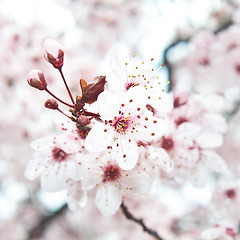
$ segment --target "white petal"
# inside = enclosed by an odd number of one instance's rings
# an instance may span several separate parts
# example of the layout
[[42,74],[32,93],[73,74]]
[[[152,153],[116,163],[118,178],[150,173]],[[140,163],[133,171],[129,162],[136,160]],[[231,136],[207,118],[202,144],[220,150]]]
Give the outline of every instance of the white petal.
[[165,171],[169,171],[173,170],[174,166],[174,164],[172,160],[172,158],[171,160],[166,150],[161,148],[159,148],[159,160],[160,164]]
[[150,100],[148,100],[150,105],[154,108],[161,112],[170,112],[173,108],[173,104],[172,97],[168,94],[160,93],[156,93],[154,94],[150,94]]
[[174,161],[175,159],[179,164],[188,167],[186,168],[191,168],[196,165],[196,163],[199,159],[199,150],[195,148],[191,149],[179,148],[175,151],[174,157]]
[[224,233],[223,229],[219,228],[209,228],[202,232],[201,236],[202,240],[216,240],[220,238],[218,237],[221,237]]
[[149,192],[151,189],[153,181],[149,174],[142,172],[138,171],[140,172],[133,173],[129,173],[128,176],[123,176],[121,179],[122,191],[124,191],[126,193],[133,195],[140,195]]
[[173,162],[170,158],[166,150],[161,148],[148,147],[148,155],[149,159],[153,160],[154,165],[159,165],[162,169],[166,171],[170,171],[172,170],[174,166]]
[[104,216],[109,216],[114,215],[119,208],[122,202],[122,196],[117,186],[116,188],[115,185],[111,184],[105,184],[101,186],[99,186],[99,187],[96,194],[95,203],[98,208]]
[[110,57],[110,66],[114,75],[115,75],[115,79],[119,81],[122,80],[125,84],[126,78],[126,67],[125,63],[129,64],[129,58],[127,52],[122,48],[117,48],[113,50]]
[[67,201],[69,209],[72,211],[76,210],[79,207],[84,207],[87,203],[87,192],[82,190],[81,188],[81,184],[80,182],[76,182],[69,180],[67,185]]
[[213,148],[220,147],[223,143],[223,136],[217,133],[206,132],[199,134],[200,135],[196,138],[196,142],[201,146],[199,147],[206,148]]
[[[117,141],[115,141],[115,145],[113,147],[113,158],[114,156],[116,160],[120,167],[124,170],[129,170],[133,168],[136,164],[138,160],[138,148],[136,142],[133,141],[129,142],[129,140],[123,136],[122,138],[121,138]],[[117,147],[117,142],[120,145],[118,146]]]
[[204,187],[206,184],[208,180],[209,175],[209,171],[207,167],[203,164],[198,164],[194,172],[192,172],[191,176],[189,178],[190,182],[192,183],[194,187],[199,188]]
[[[83,172],[84,168],[83,163],[79,161],[80,162],[78,162],[74,160],[69,159],[66,163],[66,173],[68,176],[70,178],[76,181],[78,181],[83,178]],[[81,158],[81,155],[80,154],[76,154],[75,158],[76,157]]]
[[64,163],[62,164],[55,163],[48,167],[45,172],[41,175],[41,186],[43,190],[50,192],[54,192],[59,191],[65,188],[66,186],[66,182],[68,178],[65,167],[64,168]]
[[70,134],[62,134],[56,137],[56,145],[62,149],[68,154],[77,153],[81,147],[79,142],[77,138],[76,140],[76,135]]
[[[45,156],[40,153],[36,152],[33,156],[32,158],[28,163],[25,170],[24,174],[27,179],[32,180],[36,179],[44,170],[45,168],[46,159],[43,158]],[[46,158],[46,155],[45,157]]]
[[176,136],[177,135],[176,137],[177,139],[185,137],[190,137],[195,136],[199,134],[201,130],[201,127],[198,125],[193,123],[187,122],[180,124],[177,129],[176,134],[177,132]]
[[102,170],[90,169],[91,170],[86,170],[86,174],[84,176],[82,180],[82,189],[85,190],[89,190],[94,188],[98,184],[102,181],[102,176],[101,178],[102,172]]
[[37,151],[41,151],[49,149],[52,145],[56,138],[56,136],[51,136],[49,137],[45,137],[32,142],[31,145],[32,148]]
[[227,129],[227,123],[224,117],[219,114],[209,113],[204,115],[204,119],[207,123],[207,129],[212,131],[222,133],[226,133]]
[[106,125],[102,123],[98,123],[96,122],[95,126],[91,129],[85,141],[85,146],[88,151],[93,152],[100,152],[106,150],[108,146],[109,146],[112,144],[114,137],[114,132],[112,128],[107,129],[107,132],[103,131],[106,129]]
[[228,172],[228,168],[226,163],[222,157],[218,154],[212,151],[210,151],[204,150],[206,151],[202,151],[201,156],[201,160],[205,162],[206,165],[214,171],[219,172],[226,173]]
[[117,116],[119,111],[120,104],[119,100],[116,95],[114,95],[109,91],[106,90],[99,95],[97,100],[99,112],[100,115],[103,120],[110,120],[114,119],[114,116]]
[[[122,95],[122,101],[129,104],[127,109],[131,112],[133,111],[136,112],[137,107],[142,109],[146,107],[148,101],[147,96],[145,89],[141,86],[137,86],[135,87],[130,89]],[[129,103],[130,100],[132,100],[130,104]]]

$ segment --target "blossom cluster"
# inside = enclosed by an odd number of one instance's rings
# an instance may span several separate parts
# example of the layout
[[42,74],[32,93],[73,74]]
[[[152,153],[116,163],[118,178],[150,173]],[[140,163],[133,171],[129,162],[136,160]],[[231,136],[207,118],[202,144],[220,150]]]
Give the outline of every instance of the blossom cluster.
[[[106,216],[115,214],[126,197],[138,196],[149,192],[155,179],[160,178],[167,183],[178,185],[189,180],[196,187],[204,186],[208,180],[209,173],[213,171],[228,174],[228,169],[224,160],[214,150],[223,144],[223,134],[227,131],[227,126],[222,114],[223,110],[223,99],[217,95],[193,95],[185,91],[166,92],[168,84],[162,81],[158,76],[159,68],[154,70],[154,58],[147,61],[139,61],[135,55],[130,56],[122,50],[115,50],[112,54],[110,60],[110,70],[106,76],[97,76],[90,84],[81,78],[80,85],[82,93],[74,98],[69,89],[62,70],[64,59],[64,52],[59,44],[53,40],[49,39],[44,42],[44,57],[61,75],[72,103],[67,103],[53,94],[48,88],[47,80],[40,70],[35,69],[30,72],[27,79],[30,86],[49,93],[54,99],[48,99],[45,104],[46,108],[59,111],[59,115],[54,119],[55,125],[63,133],[34,141],[31,145],[35,152],[26,167],[25,174],[26,178],[33,180],[40,176],[42,190],[54,192],[66,189],[69,208],[73,210],[87,204],[88,196],[94,195],[97,208]],[[59,108],[58,101],[69,108],[70,116]],[[59,116],[61,112],[64,117]]]

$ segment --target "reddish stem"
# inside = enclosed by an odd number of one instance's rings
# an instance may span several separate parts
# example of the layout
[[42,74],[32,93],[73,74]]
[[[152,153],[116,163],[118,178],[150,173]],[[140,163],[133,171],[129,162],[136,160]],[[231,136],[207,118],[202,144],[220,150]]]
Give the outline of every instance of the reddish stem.
[[75,102],[73,98],[69,88],[66,81],[62,71],[62,68],[58,68],[58,69],[63,80],[66,88],[70,97],[73,104],[75,104]]
[[73,117],[69,116],[61,110],[58,108],[56,109],[65,116],[69,118],[70,120],[75,121]]
[[62,103],[72,108],[74,107],[74,106],[67,103],[63,101],[57,97],[51,92],[46,88],[45,91],[48,93],[57,100]]

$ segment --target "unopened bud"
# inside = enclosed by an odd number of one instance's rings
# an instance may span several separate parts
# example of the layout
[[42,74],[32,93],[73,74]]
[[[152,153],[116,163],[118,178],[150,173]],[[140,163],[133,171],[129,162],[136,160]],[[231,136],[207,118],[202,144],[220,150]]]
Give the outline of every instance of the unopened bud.
[[64,53],[60,44],[54,40],[50,39],[46,39],[48,40],[45,40],[43,45],[44,55],[45,59],[50,63],[56,68],[59,69],[63,66],[64,54]]
[[78,118],[78,123],[81,125],[88,125],[90,122],[89,118],[87,116],[83,116],[83,115]]
[[182,105],[186,104],[189,98],[189,94],[188,91],[184,90],[176,90],[174,93],[174,108],[180,107]]
[[45,102],[44,106],[47,108],[55,110],[58,109],[58,104],[56,100],[52,99],[49,99]]
[[47,86],[47,83],[43,74],[40,70],[34,69],[30,71],[27,78],[27,81],[29,85],[40,90],[45,90]]

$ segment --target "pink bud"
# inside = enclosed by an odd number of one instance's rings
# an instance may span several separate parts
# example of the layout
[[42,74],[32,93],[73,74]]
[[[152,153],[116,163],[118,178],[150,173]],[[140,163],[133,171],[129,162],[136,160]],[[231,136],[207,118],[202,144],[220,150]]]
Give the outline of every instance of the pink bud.
[[47,108],[55,110],[58,109],[58,102],[57,104],[56,100],[52,99],[48,99],[45,103],[44,106]]
[[44,55],[45,59],[50,63],[56,68],[60,69],[63,65],[64,53],[62,49],[62,48],[59,43],[54,40],[50,39],[46,39],[48,40],[45,40],[43,45]]
[[29,85],[40,90],[45,90],[47,86],[47,83],[43,74],[40,70],[34,69],[30,71],[27,78],[27,83],[28,81]]
[[187,103],[189,98],[189,94],[188,91],[184,90],[176,90],[174,93],[174,107],[176,108]]
[[89,118],[86,116],[82,116],[84,115],[80,116],[79,115],[78,122],[80,125],[88,125],[90,122]]

